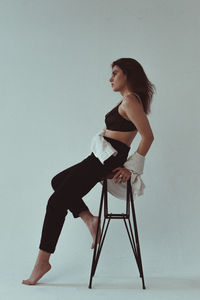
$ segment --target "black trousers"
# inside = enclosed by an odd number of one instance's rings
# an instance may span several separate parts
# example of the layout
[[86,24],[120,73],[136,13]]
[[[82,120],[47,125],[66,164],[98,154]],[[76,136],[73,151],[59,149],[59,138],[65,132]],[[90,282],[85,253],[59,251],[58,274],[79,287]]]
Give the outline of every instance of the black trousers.
[[60,172],[52,178],[51,182],[54,192],[49,199],[46,208],[46,212],[43,225],[41,238],[39,248],[50,253],[54,253],[58,239],[60,234],[69,209],[75,218],[79,217],[79,213],[88,209],[82,198],[85,195],[107,174],[110,173],[113,169],[123,165],[127,159],[130,148],[125,144],[117,140],[106,137],[104,137],[119,153],[115,156],[111,156],[102,164],[100,160],[92,153],[80,162]]

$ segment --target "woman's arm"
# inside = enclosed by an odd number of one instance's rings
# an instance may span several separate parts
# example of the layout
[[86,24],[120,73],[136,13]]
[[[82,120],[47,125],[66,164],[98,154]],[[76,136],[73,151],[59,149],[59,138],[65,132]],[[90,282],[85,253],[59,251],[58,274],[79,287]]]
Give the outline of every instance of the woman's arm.
[[[131,176],[132,172],[139,175],[143,173],[144,163],[145,156],[149,149],[154,139],[153,133],[150,126],[147,116],[144,112],[142,103],[139,103],[137,99],[134,95],[126,96],[126,100],[123,104],[123,108],[129,120],[133,122],[141,136],[141,140],[137,150],[132,156],[130,161],[129,159],[129,164],[133,165],[128,169],[124,167],[119,167],[113,170],[113,172],[119,171],[114,175],[113,179],[115,183],[120,182],[124,182],[128,180]],[[134,179],[135,181],[135,176]]]
[[147,117],[143,109],[143,107],[141,103],[140,104],[135,95],[129,95],[125,97],[125,101],[123,104],[123,108],[129,120],[133,122],[141,136],[141,140],[139,145],[137,149],[137,151],[140,155],[145,156],[147,153],[154,139],[153,133],[151,128]]

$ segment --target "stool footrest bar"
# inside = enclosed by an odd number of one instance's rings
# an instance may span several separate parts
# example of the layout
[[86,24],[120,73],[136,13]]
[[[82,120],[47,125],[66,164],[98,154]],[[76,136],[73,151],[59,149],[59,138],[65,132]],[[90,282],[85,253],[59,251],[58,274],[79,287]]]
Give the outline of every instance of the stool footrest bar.
[[105,218],[108,219],[128,219],[129,217],[129,215],[123,213],[121,214],[116,214],[108,213],[110,214],[105,214]]

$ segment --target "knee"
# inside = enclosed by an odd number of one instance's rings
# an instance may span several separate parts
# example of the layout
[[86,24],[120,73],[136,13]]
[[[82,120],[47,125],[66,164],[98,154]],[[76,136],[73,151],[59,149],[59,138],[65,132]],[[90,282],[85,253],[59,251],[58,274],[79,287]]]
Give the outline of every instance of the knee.
[[57,184],[56,183],[57,179],[56,181],[56,176],[54,176],[51,180],[51,185],[54,190],[56,190]]
[[51,185],[54,190],[55,190],[55,184],[54,186],[55,181],[54,183],[54,176],[51,181]]
[[55,216],[62,215],[62,216],[67,214],[67,210],[69,210],[64,206],[66,205],[63,205],[62,201],[58,201],[60,200],[55,197],[55,192],[49,199],[47,204],[46,207],[46,211],[48,214],[55,215]]

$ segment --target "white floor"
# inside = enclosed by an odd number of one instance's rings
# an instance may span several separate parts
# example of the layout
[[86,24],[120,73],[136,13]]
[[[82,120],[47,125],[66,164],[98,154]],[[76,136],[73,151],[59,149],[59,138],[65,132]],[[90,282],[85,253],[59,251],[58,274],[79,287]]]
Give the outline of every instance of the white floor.
[[93,288],[88,290],[88,281],[87,274],[80,276],[74,276],[71,278],[63,274],[60,276],[54,272],[54,274],[49,275],[35,286],[30,286],[20,285],[18,277],[9,282],[4,282],[3,287],[1,287],[1,300],[22,299],[30,300],[35,299],[40,300],[63,299],[70,296],[73,300],[78,299],[97,299],[101,297],[104,299],[122,299],[123,297],[126,299],[165,299],[169,300],[178,299],[190,299],[195,300],[200,299],[200,279],[194,278],[160,278],[146,277],[146,283],[147,287],[145,291],[141,287],[140,281],[136,278],[126,277],[106,276],[100,275],[96,276],[93,282]]
[[104,271],[102,266],[98,268],[95,275],[93,278],[92,289],[88,289],[90,268],[89,266],[88,271],[86,266],[62,266],[58,264],[58,266],[54,266],[49,273],[44,276],[35,286],[28,286],[21,284],[21,280],[26,278],[27,268],[23,267],[19,269],[14,268],[12,272],[8,272],[5,277],[1,271],[1,276],[0,299],[5,300],[33,300],[31,299],[38,300],[60,300],[72,298],[73,300],[78,299],[123,299],[145,299],[160,300],[164,299],[168,300],[179,299],[183,300],[185,299],[200,300],[200,277],[178,277],[171,276],[163,277],[145,276],[146,290],[142,290],[142,280],[135,274],[124,275],[120,275],[120,270],[113,273],[113,269],[109,272]]
[[[72,221],[70,216],[66,221],[55,254],[51,256],[50,262],[53,268],[34,286],[28,286],[21,284],[21,281],[28,278],[30,274],[38,252],[37,245],[38,247],[41,220],[37,222],[37,227],[31,228],[32,221],[26,234],[27,228],[23,228],[16,224],[15,229],[15,235],[9,233],[5,231],[2,232],[2,240],[0,260],[1,271],[0,274],[0,300],[62,300],[70,298],[74,300],[83,299],[106,299],[111,300],[124,299],[177,300],[200,300],[200,291],[199,256],[194,250],[199,248],[194,247],[193,251],[179,259],[179,252],[171,244],[172,251],[170,252],[165,243],[165,248],[158,249],[159,243],[154,244],[148,240],[148,236],[143,238],[142,229],[140,232],[142,251],[142,256],[146,290],[142,290],[142,282],[127,237],[124,233],[124,231],[120,232],[121,227],[125,230],[120,224],[115,223],[110,227],[107,239],[104,244],[101,255],[92,284],[92,289],[88,288],[93,251],[89,248],[91,244],[92,240],[85,225],[83,226],[81,220]],[[181,248],[185,251],[186,247]]]

